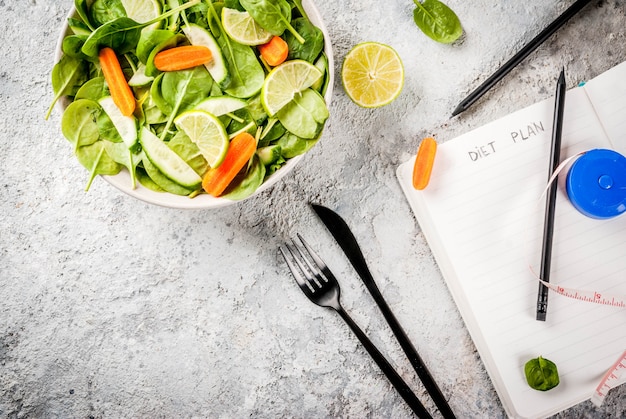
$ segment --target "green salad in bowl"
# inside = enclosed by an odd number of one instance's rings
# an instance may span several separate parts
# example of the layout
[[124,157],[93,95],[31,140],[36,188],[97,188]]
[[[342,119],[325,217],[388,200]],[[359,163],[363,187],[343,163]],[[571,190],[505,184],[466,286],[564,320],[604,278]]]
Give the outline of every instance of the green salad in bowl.
[[213,208],[232,204],[268,188],[292,170],[303,156],[320,138],[329,115],[328,107],[333,87],[333,56],[326,29],[314,4],[309,0],[76,0],[58,41],[56,61],[52,71],[53,100],[48,115],[56,105],[62,110],[61,130],[73,148],[76,158],[89,173],[86,190],[98,175],[123,192],[147,202],[173,208]]

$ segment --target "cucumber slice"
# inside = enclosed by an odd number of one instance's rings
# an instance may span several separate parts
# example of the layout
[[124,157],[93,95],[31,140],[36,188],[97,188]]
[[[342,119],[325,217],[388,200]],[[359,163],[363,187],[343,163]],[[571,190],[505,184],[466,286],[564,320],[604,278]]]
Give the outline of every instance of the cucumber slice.
[[223,96],[212,96],[202,101],[193,107],[194,110],[201,110],[218,117],[245,107],[249,104],[245,100],[225,95]]
[[184,34],[192,45],[198,45],[208,47],[212,54],[212,60],[208,63],[205,66],[215,81],[222,89],[228,86],[230,82],[230,77],[225,59],[217,42],[209,31],[196,24],[184,25],[183,30]]
[[107,115],[108,115],[123,141],[129,149],[135,151],[138,143],[137,122],[135,116],[127,116],[123,115],[113,100],[111,96],[105,96],[98,101],[100,105]]
[[155,166],[166,176],[173,181],[186,188],[194,190],[200,187],[202,180],[200,176],[177,154],[147,128],[145,126],[140,133],[140,141],[146,155]]

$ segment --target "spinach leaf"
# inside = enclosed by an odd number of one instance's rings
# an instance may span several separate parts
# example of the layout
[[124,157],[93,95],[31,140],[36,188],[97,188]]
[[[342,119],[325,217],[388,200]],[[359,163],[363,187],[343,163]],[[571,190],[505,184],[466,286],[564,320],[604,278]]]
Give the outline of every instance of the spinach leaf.
[[91,59],[84,54],[83,54],[81,49],[85,42],[88,36],[80,35],[71,35],[64,38],[62,42],[62,50],[64,54],[74,58],[83,59]]
[[426,0],[422,3],[418,0],[413,0],[417,7],[414,10],[414,20],[417,26],[429,37],[437,42],[446,43],[452,43],[462,35],[463,31],[461,24],[456,14],[447,6],[439,0]]
[[290,0],[290,2],[294,4],[295,7],[298,11],[300,15],[308,20],[309,19],[304,8],[302,4],[302,0]]
[[105,82],[104,77],[96,77],[89,80],[82,85],[78,90],[75,96],[74,100],[83,99],[89,99],[95,101],[97,101],[103,97],[109,95],[107,86]]
[[298,95],[290,102],[277,112],[276,116],[283,126],[290,132],[302,138],[309,139],[316,138],[320,133],[329,114],[325,101],[319,92],[310,88],[305,90]]
[[160,89],[163,100],[170,106],[172,112],[164,112],[170,116],[161,135],[162,140],[169,134],[169,130],[176,116],[181,112],[192,107],[208,96],[212,86],[213,80],[204,66],[197,66],[192,69],[180,71],[165,72],[160,83]]
[[142,31],[136,48],[136,55],[140,62],[146,64],[150,54],[155,47],[163,42],[172,38],[176,35],[173,31],[161,29],[155,29],[149,30]]
[[74,2],[75,8],[79,17],[80,17],[83,22],[88,28],[92,32],[95,28],[91,23],[89,17],[89,9],[88,0],[75,0]]
[[61,129],[63,134],[70,143],[74,146],[74,151],[80,147],[90,145],[98,141],[100,136],[97,121],[97,116],[101,113],[101,109],[97,102],[86,99],[80,99],[73,102],[68,106],[63,114],[61,124]]
[[74,96],[79,88],[87,78],[87,65],[86,61],[66,55],[63,55],[57,64],[53,67],[51,80],[53,90],[55,95],[45,117],[48,119],[56,102],[63,96]]
[[88,36],[92,31],[82,20],[74,18],[68,18],[68,25],[69,27],[75,35],[79,35]]
[[120,0],[95,0],[89,9],[90,13],[91,21],[96,27],[107,23],[118,18],[127,16],[123,5]]
[[222,196],[228,199],[235,200],[241,200],[249,196],[257,190],[264,180],[266,172],[265,166],[260,161],[259,157],[255,153],[250,164],[245,171],[240,172],[226,190]]
[[324,46],[324,41],[323,32],[311,23],[308,19],[302,17],[296,19],[292,22],[293,26],[300,35],[305,39],[305,43],[301,43],[290,33],[286,33],[284,38],[288,45],[289,52],[288,55],[288,59],[301,59],[313,63],[320,54]]
[[200,151],[197,145],[182,131],[178,131],[174,137],[168,142],[168,146],[186,162],[191,167],[201,176],[206,172],[209,166]]
[[131,51],[136,47],[141,34],[141,30],[156,23],[199,3],[201,0],[193,0],[173,9],[169,10],[156,18],[143,23],[139,23],[127,17],[121,17],[111,21],[97,28],[88,38],[83,46],[82,51],[88,56],[96,58],[101,47],[110,47],[115,50],[117,54],[124,54]]
[[551,361],[539,356],[538,358],[532,359],[525,364],[524,370],[527,382],[531,388],[541,391],[547,391],[557,386],[560,382],[559,377],[558,370],[555,364]]
[[259,62],[252,48],[248,46],[229,41],[227,36],[223,35],[217,39],[219,45],[223,52],[231,78],[230,83],[223,90],[232,96],[239,98],[249,98],[260,92],[264,82],[265,76],[263,68]]
[[278,140],[275,144],[280,146],[282,155],[285,159],[289,159],[304,153],[313,147],[317,141],[317,139],[302,139],[291,133],[288,132]]
[[235,9],[239,11],[245,11],[239,0],[224,0],[224,7],[231,9]]
[[142,156],[135,154],[123,143],[113,143],[108,141],[104,141],[105,150],[111,159],[115,162],[126,167],[131,177],[131,182],[133,189],[136,187],[136,168],[138,164],[142,160]]
[[304,43],[305,41],[291,24],[291,7],[286,0],[240,0],[240,3],[259,25],[271,33],[278,36],[282,35],[285,30],[288,30],[300,43]]
[[91,184],[96,175],[117,175],[121,170],[121,166],[112,159],[106,152],[104,141],[98,141],[90,145],[80,147],[76,152],[77,160],[91,173],[90,178],[84,190],[89,190]]

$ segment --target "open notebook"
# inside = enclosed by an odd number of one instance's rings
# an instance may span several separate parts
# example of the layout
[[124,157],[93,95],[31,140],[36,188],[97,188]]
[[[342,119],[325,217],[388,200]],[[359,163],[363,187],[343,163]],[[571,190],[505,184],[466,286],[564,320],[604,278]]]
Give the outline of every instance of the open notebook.
[[[539,272],[542,230],[545,207],[542,195],[547,183],[554,99],[547,99],[442,144],[438,148],[430,183],[422,192],[412,188],[413,157],[396,170],[399,180],[508,415],[521,418],[539,418],[548,416],[590,398],[603,375],[626,348],[626,309],[578,301],[550,292],[546,323],[535,320],[538,282],[528,266]],[[566,287],[626,295],[626,214],[607,220],[591,219],[578,212],[566,198],[563,173],[559,178],[552,260],[551,281]],[[609,148],[626,155],[626,63],[622,63],[580,87],[567,90],[561,155],[564,159],[581,151],[596,148]],[[561,384],[548,392],[533,391],[526,383],[523,370],[525,362],[540,355],[554,361],[559,368]]]

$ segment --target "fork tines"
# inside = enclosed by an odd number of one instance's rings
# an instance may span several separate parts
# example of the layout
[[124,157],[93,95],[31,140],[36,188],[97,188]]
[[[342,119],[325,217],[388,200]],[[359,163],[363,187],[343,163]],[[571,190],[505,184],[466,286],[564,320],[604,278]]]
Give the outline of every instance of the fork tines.
[[305,286],[313,293],[322,287],[323,283],[328,282],[328,280],[323,274],[324,270],[328,270],[326,265],[301,236],[297,234],[300,244],[294,239],[291,244],[287,243],[286,245],[279,248],[288,266],[301,288]]

